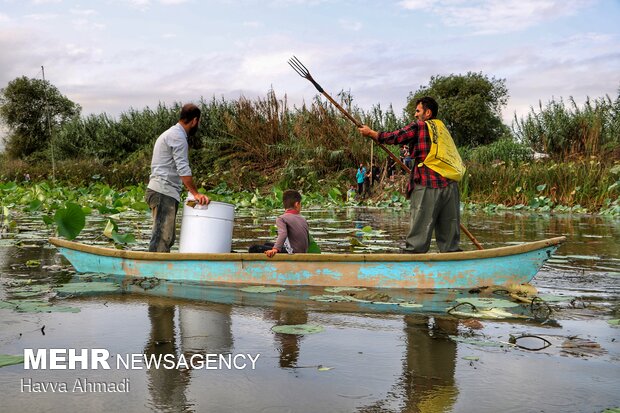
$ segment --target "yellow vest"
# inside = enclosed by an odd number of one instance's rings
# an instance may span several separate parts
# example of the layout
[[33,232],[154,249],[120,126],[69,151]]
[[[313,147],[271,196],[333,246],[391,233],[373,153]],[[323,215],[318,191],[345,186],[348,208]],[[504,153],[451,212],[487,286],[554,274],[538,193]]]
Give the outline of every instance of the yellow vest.
[[423,164],[447,179],[453,180],[459,182],[463,177],[466,169],[452,138],[449,132],[442,121],[437,119],[433,119],[426,122],[429,131],[431,142],[431,147],[429,153],[426,158],[418,167]]

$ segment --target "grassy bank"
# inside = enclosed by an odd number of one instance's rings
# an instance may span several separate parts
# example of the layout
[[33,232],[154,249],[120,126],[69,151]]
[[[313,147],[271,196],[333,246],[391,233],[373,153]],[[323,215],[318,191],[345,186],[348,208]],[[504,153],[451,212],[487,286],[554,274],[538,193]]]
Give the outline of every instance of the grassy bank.
[[[191,142],[190,161],[198,186],[219,196],[236,196],[238,200],[267,199],[274,193],[274,188],[295,188],[319,202],[344,202],[346,191],[354,181],[356,167],[362,161],[368,166],[371,161],[385,171],[387,155],[360,135],[354,126],[335,111],[334,107],[318,98],[300,107],[289,107],[286,98],[278,99],[272,91],[265,98],[199,101],[202,112],[200,132]],[[463,202],[490,209],[509,208],[543,211],[618,213],[620,133],[620,98],[612,101],[609,97],[586,103],[583,108],[554,101],[520,120],[515,120],[513,136],[505,136],[486,146],[459,149],[468,167],[468,173],[461,185]],[[57,181],[59,188],[92,188],[94,184],[107,186],[118,191],[133,187],[142,188],[148,179],[152,146],[157,136],[176,121],[179,105],[168,106],[161,104],[156,109],[131,110],[114,119],[104,114],[72,119],[52,135],[51,145],[24,159],[11,159],[8,154],[0,155],[0,182],[15,182],[19,187],[27,174],[34,183]],[[407,115],[398,118],[391,109],[385,110],[377,106],[366,112],[354,106],[350,95],[342,92],[339,96],[342,106],[376,130],[393,130],[409,122]],[[402,192],[405,178],[400,175],[395,184],[385,178],[376,186],[372,197],[364,202],[382,206],[403,205]],[[547,159],[534,161],[534,150],[547,151]]]
[[[513,164],[500,161],[494,164],[469,163],[467,175],[460,185],[463,203],[470,208],[484,208],[490,211],[507,208],[545,212],[597,213],[620,216],[620,163],[608,164],[595,159],[560,163],[551,160]],[[95,208],[101,207],[112,208],[117,200],[123,205],[131,205],[141,201],[148,176],[148,162],[127,163],[109,166],[94,161],[60,162],[56,169],[56,184],[49,180],[51,165],[41,164],[33,165],[16,161],[3,164],[0,170],[4,182],[0,188],[0,205],[20,208],[27,207],[34,199],[47,200],[52,204],[70,201],[91,200],[89,206]],[[230,173],[221,175],[214,185],[207,181],[216,181],[214,177],[206,178],[196,175],[199,186],[213,198],[245,207],[279,208],[281,190],[289,187],[273,184],[279,180],[275,177],[264,177],[265,185],[254,189],[240,188],[238,179]],[[351,168],[329,175],[321,180],[321,187],[303,191],[306,205],[347,205],[346,192],[354,178],[355,168]],[[373,187],[372,196],[360,203],[383,207],[400,207],[406,204],[403,192],[408,178],[400,172],[393,181],[385,177]],[[31,182],[24,182],[24,174],[30,174]],[[132,194],[130,200],[123,200],[127,193]]]

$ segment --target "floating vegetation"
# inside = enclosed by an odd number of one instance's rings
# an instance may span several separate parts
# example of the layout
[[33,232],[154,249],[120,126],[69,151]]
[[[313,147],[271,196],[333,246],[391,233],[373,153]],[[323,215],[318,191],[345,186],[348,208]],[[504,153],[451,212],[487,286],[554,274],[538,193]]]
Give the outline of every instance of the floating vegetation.
[[464,360],[471,361],[479,361],[480,357],[476,356],[465,356],[461,358]]
[[150,290],[160,285],[161,281],[159,278],[155,277],[143,277],[141,278],[135,278],[131,280],[131,285],[134,285],[139,287],[143,289],[144,290]]
[[52,306],[49,302],[37,300],[16,300],[12,301],[8,300],[0,300],[0,309],[10,309],[17,312],[26,313],[41,313],[45,312],[49,313],[54,312],[67,312],[76,313],[81,312],[79,308],[59,306]]
[[273,286],[247,286],[249,287],[240,288],[240,292],[241,291],[249,293],[262,293],[266,294],[271,293],[277,293],[283,291],[285,291],[285,288]]
[[326,287],[325,290],[327,292],[334,293],[338,294],[337,293],[349,291],[364,291],[368,289],[361,287]]
[[581,255],[567,255],[566,258],[578,260],[600,260],[601,258],[597,256]]
[[547,264],[569,264],[569,261],[565,259],[561,259],[551,258],[546,261]]
[[74,283],[69,283],[53,288],[60,296],[67,295],[73,296],[88,295],[106,294],[120,292],[121,288],[118,284],[110,282],[78,282]]
[[52,288],[48,285],[32,285],[27,283],[20,286],[9,289],[10,294],[15,297],[26,298],[41,295],[44,293],[49,292]]
[[[517,315],[503,310],[499,308],[479,309],[467,302],[464,302],[447,309],[447,313],[452,315],[470,318],[493,319],[520,318],[524,316]],[[458,310],[458,308],[463,307],[469,305],[469,309],[462,309]]]
[[23,363],[24,359],[25,358],[21,355],[12,355],[0,354],[0,368],[2,367],[19,364]]
[[329,295],[325,294],[321,295],[310,296],[309,299],[312,300],[322,302],[364,302],[361,300],[359,300],[351,296],[343,295]]
[[562,348],[561,352],[566,355],[581,357],[599,356],[606,353],[605,349],[601,348],[600,344],[591,340],[577,337],[569,337],[562,343],[561,348]]
[[475,307],[486,309],[495,308],[508,308],[517,307],[520,305],[514,302],[502,299],[491,298],[483,297],[467,297],[463,298],[457,298],[456,301],[460,303],[466,303],[470,304]]
[[357,294],[347,295],[339,295],[335,294],[331,295],[327,294],[321,295],[310,296],[309,299],[321,302],[349,302],[364,303],[378,305],[391,305],[406,308],[420,308],[424,305],[411,301],[405,301],[401,300],[395,301],[385,294],[377,293],[368,293],[370,294],[359,298]]
[[323,327],[319,325],[307,324],[299,324],[297,325],[281,325],[272,327],[272,331],[276,333],[286,334],[301,335],[313,334],[318,333],[324,331]]
[[81,206],[71,202],[67,202],[64,208],[59,208],[54,215],[54,221],[57,226],[58,234],[70,240],[76,238],[85,226],[85,214],[83,211]]
[[570,302],[576,298],[572,296],[565,296],[549,294],[539,294],[537,297],[541,299],[548,303],[566,302]]
[[403,303],[398,303],[398,306],[405,308],[422,308],[423,306],[423,304],[421,304],[413,302],[401,302]]
[[608,324],[614,327],[619,327],[620,325],[620,319],[609,319],[611,320],[607,320]]

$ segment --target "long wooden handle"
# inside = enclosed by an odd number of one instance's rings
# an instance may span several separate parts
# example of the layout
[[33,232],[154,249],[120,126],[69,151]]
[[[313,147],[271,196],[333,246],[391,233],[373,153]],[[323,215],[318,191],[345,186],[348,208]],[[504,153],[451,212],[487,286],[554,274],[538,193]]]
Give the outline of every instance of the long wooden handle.
[[[319,86],[317,89],[347,118],[352,122],[360,129],[363,125],[339,104],[326,92]],[[380,143],[375,140],[375,141],[397,164],[405,171],[409,174],[411,173],[411,169],[406,166],[400,159],[400,158],[393,154],[384,144]],[[485,249],[482,246],[466,227],[461,223],[459,223],[460,228],[467,236],[477,248],[479,250]]]

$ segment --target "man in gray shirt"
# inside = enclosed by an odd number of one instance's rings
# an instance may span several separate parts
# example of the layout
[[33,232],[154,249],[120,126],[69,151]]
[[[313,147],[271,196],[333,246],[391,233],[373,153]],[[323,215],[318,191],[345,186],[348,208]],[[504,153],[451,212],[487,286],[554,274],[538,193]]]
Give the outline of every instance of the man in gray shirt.
[[153,224],[152,235],[149,247],[149,252],[169,252],[175,240],[175,221],[183,184],[198,203],[205,205],[209,203],[209,198],[205,195],[198,192],[193,180],[188,158],[188,145],[187,138],[194,135],[198,128],[201,113],[199,108],[193,104],[187,104],[182,107],[179,122],[160,135],[156,141],[154,147],[151,165],[151,174],[145,197],[146,201],[151,209],[153,218]]

